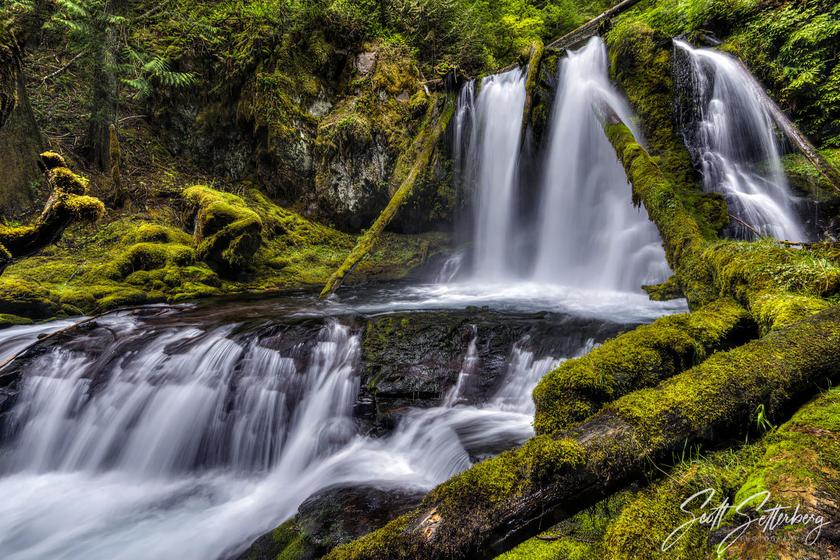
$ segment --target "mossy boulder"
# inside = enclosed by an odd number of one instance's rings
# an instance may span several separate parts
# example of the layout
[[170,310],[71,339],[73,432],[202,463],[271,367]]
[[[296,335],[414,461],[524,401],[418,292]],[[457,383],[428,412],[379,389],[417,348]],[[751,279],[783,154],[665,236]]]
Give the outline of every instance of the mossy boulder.
[[194,235],[197,246],[196,255],[224,275],[235,276],[243,271],[262,244],[263,223],[259,216],[247,206],[242,198],[232,194],[220,192],[204,186],[194,186],[184,190],[184,198],[189,203],[194,214]]
[[418,490],[395,488],[381,488],[370,486],[339,486],[325,489],[313,495],[302,503],[296,516],[260,538],[244,553],[240,556],[238,560],[305,560],[319,558],[337,546],[359,537],[383,525],[414,507],[421,501],[424,493]]

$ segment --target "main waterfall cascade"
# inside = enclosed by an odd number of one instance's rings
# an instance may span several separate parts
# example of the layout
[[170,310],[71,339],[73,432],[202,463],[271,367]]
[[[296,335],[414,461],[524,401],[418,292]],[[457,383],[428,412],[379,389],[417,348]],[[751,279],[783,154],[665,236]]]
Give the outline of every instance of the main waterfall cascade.
[[[472,279],[482,282],[531,281],[535,283],[638,293],[642,284],[663,281],[669,273],[658,233],[643,209],[633,208],[630,185],[602,128],[601,108],[607,106],[635,131],[630,108],[609,80],[607,51],[600,38],[594,37],[580,50],[571,52],[559,62],[557,92],[548,127],[548,146],[545,150],[536,229],[517,221],[517,179],[523,99],[525,95],[523,75],[517,70],[484,79],[475,98],[472,83],[465,85],[460,95],[456,117],[456,168],[461,170],[463,186],[475,194]],[[517,270],[513,263],[521,262],[521,248],[512,242],[519,233],[533,229],[533,263]],[[461,133],[471,111],[475,111],[467,151],[468,156],[462,163]]]
[[551,115],[540,206],[538,243],[533,279],[542,282],[620,291],[638,291],[641,285],[663,281],[669,273],[658,232],[644,210],[633,206],[630,188],[623,169],[603,130],[601,109],[608,106],[640,139],[642,134],[634,125],[630,108],[609,80],[606,47],[600,38],[594,37],[580,50],[571,52],[559,62],[557,95]]
[[729,228],[735,237],[752,240],[758,234],[798,242],[811,240],[797,215],[796,201],[790,189],[780,158],[780,148],[771,114],[757,88],[761,87],[743,66],[730,56],[712,49],[692,47],[684,41],[674,40],[674,46],[687,56],[691,69],[689,78],[697,114],[694,122],[688,123],[686,142],[698,162],[706,191],[722,193],[726,197],[730,211],[737,219]]

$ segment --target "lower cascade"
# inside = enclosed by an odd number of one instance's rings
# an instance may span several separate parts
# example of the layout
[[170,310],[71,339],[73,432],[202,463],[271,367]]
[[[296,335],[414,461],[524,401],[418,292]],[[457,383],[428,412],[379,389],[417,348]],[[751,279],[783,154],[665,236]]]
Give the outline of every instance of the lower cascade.
[[698,161],[705,190],[722,193],[726,198],[735,222],[729,227],[734,236],[743,239],[767,236],[798,242],[810,241],[796,210],[796,201],[790,189],[781,161],[779,144],[771,115],[759,90],[761,86],[737,60],[723,53],[707,48],[694,48],[684,41],[674,40],[675,47],[687,56],[690,66],[689,78],[696,117],[688,124],[687,143]]
[[[488,367],[486,352],[494,336],[485,323],[469,325],[458,377],[434,407],[412,407],[400,412],[394,428],[377,438],[361,427],[358,413],[363,332],[349,319],[313,316],[304,327],[283,321],[243,322],[163,310],[160,318],[123,312],[96,319],[93,327],[75,334],[72,343],[49,344],[20,363],[20,385],[2,417],[4,429],[0,460],[0,554],[4,559],[233,558],[253,539],[293,515],[303,500],[327,487],[369,484],[424,492],[481,459],[521,443],[531,436],[534,405],[530,393],[540,378],[563,359],[586,352],[595,341],[583,332],[602,339],[619,328],[599,318],[586,320],[594,327],[581,330],[572,323],[556,344],[537,348],[527,336],[491,359],[504,359],[501,376],[489,394],[480,373]],[[0,346],[14,353],[39,335],[68,326],[60,322],[39,327],[18,327],[3,332]],[[395,309],[375,302],[356,308],[380,312]]]

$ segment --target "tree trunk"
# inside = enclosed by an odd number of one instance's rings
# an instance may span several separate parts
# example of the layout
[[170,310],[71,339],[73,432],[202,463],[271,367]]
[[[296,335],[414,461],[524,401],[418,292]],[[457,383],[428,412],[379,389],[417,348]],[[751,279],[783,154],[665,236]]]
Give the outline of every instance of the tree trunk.
[[41,175],[37,164],[42,145],[42,138],[28,99],[23,73],[17,53],[11,53],[10,59],[0,61],[0,104],[0,183],[0,214],[6,217],[20,217],[32,208],[38,197]]
[[111,139],[111,128],[116,125],[118,106],[117,78],[115,73],[116,67],[117,44],[116,31],[108,22],[107,14],[102,14],[101,21],[100,39],[97,43],[94,58],[94,69],[91,80],[90,118],[84,144],[88,163],[100,171],[112,174]]

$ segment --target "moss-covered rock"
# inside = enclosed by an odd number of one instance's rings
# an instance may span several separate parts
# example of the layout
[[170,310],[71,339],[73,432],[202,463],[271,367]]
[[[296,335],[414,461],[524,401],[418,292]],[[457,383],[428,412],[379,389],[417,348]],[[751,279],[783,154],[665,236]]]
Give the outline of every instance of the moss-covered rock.
[[259,216],[245,204],[241,197],[235,195],[214,190],[204,186],[194,186],[184,190],[184,197],[191,206],[194,213],[194,232],[198,257],[225,275],[236,275],[248,266],[250,260],[261,246],[263,225]]
[[[308,220],[296,213],[274,204],[262,193],[247,189],[239,196],[205,187],[191,187],[187,215],[192,220],[191,229],[201,231],[199,236],[191,235],[174,212],[152,212],[141,214],[112,216],[111,220],[94,229],[83,225],[71,227],[61,241],[44,249],[38,254],[13,263],[0,279],[0,311],[7,304],[8,313],[39,319],[65,314],[81,314],[134,304],[167,301],[174,302],[227,294],[258,293],[271,294],[279,290],[320,286],[352,247],[353,237]],[[446,245],[446,235],[404,236],[385,234],[382,243],[357,270],[357,278],[362,281],[372,278],[395,279],[403,276]],[[231,266],[231,262],[243,262],[242,266],[219,275],[221,268],[211,259],[216,255],[226,260],[224,266]],[[259,247],[253,251],[251,245],[257,222],[261,231]]]

